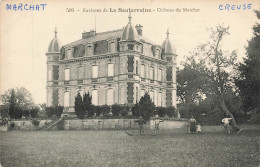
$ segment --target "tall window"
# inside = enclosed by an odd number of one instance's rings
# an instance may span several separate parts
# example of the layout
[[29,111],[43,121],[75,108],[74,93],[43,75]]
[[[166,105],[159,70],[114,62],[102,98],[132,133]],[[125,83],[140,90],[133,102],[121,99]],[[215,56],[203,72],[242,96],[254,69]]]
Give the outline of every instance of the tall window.
[[64,71],[65,75],[65,79],[66,81],[70,80],[70,69],[68,68],[67,67]]
[[108,76],[114,76],[114,64],[108,64]]
[[92,66],[92,78],[98,78],[98,76],[99,70],[97,65],[93,65],[95,66]]
[[136,74],[138,74],[138,59],[136,62]]
[[150,79],[153,80],[154,80],[154,67],[150,67]]
[[139,100],[139,94],[138,87],[136,87],[136,102],[140,101]]
[[158,69],[158,81],[162,81],[162,69]]
[[92,104],[94,105],[98,105],[98,90],[94,89],[96,90],[92,90]]
[[162,105],[162,93],[160,91],[158,94],[158,106],[161,107]]
[[84,79],[84,68],[85,67],[82,66],[78,67],[78,79]]
[[113,105],[114,103],[114,90],[112,89],[108,89],[107,92],[107,105]]
[[144,88],[143,90],[142,88],[140,91],[140,98],[144,96],[145,92]]
[[82,98],[83,98],[84,92],[84,91],[80,89],[78,92],[79,92]]
[[64,107],[69,107],[70,106],[69,102],[70,104],[70,93],[71,92],[67,91],[65,92],[64,93]]
[[142,64],[141,67],[141,77],[144,78],[145,76],[145,65]]
[[50,67],[48,70],[48,81],[51,81],[52,79],[52,69]]
[[158,100],[157,92],[155,89],[154,94],[154,102],[155,106],[159,106],[158,105],[157,101],[158,103],[157,99]]
[[152,91],[150,91],[149,94],[152,102],[154,102],[154,92]]

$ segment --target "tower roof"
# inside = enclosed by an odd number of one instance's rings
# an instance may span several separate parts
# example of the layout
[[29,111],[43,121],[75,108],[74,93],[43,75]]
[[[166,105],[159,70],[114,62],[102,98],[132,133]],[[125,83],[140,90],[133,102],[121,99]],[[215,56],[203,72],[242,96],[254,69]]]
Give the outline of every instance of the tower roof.
[[58,38],[57,37],[57,30],[55,27],[55,35],[53,39],[52,40],[49,45],[48,52],[60,52],[60,48],[61,50],[62,45]]
[[176,54],[176,50],[174,45],[172,43],[169,38],[169,28],[167,31],[167,37],[164,41],[162,45],[162,53],[165,54]]
[[139,37],[136,29],[135,26],[132,25],[131,20],[132,16],[131,18],[131,13],[129,13],[129,21],[127,25],[123,30],[122,37],[121,35],[121,40],[137,41],[139,41]]

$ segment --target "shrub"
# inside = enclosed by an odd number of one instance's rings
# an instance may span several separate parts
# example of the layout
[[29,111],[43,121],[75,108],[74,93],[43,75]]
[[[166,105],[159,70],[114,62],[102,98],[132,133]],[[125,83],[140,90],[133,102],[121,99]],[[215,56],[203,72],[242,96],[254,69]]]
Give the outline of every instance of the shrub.
[[58,106],[54,108],[56,108],[54,111],[54,115],[58,116],[56,117],[61,117],[61,115],[63,112],[64,107],[62,106]]
[[113,104],[112,107],[112,112],[113,116],[119,116],[121,108],[121,106],[117,104]]
[[90,109],[91,110],[87,111],[87,115],[88,117],[92,117],[94,114],[95,112],[96,114],[97,108],[98,106],[91,105],[90,108]]
[[121,108],[120,113],[121,116],[127,116],[129,110],[129,106],[121,106],[123,107],[119,107]]
[[174,107],[167,107],[166,110],[168,116],[172,118],[173,117],[177,117],[177,112],[176,112]]
[[39,111],[39,108],[32,108],[34,109],[30,110],[30,114],[32,118],[35,118],[37,115]]
[[22,116],[27,118],[28,117],[30,116],[30,111],[28,110],[22,110]]
[[158,107],[156,108],[157,112],[157,113],[160,117],[164,117],[166,114],[166,108],[164,107]]
[[110,106],[106,105],[102,105],[101,107],[100,105],[100,110],[101,110],[104,116],[108,115],[108,114],[110,110]]
[[46,107],[46,114],[48,118],[50,118],[54,115],[54,111],[53,107]]
[[46,107],[46,114],[48,118],[52,118],[55,114],[56,117],[60,117],[63,112],[64,107],[62,106],[52,106],[50,107]]
[[35,119],[33,119],[32,122],[33,125],[38,126],[40,123],[41,122]]

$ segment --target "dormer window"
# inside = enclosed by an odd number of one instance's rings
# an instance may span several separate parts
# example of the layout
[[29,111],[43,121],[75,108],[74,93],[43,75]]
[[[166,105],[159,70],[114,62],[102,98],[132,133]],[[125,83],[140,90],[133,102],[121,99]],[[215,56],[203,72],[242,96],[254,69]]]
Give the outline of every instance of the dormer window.
[[66,58],[68,59],[73,58],[73,50],[72,49],[68,49],[66,53]]
[[110,53],[115,53],[116,51],[116,44],[117,43],[113,42],[111,43],[110,44]]

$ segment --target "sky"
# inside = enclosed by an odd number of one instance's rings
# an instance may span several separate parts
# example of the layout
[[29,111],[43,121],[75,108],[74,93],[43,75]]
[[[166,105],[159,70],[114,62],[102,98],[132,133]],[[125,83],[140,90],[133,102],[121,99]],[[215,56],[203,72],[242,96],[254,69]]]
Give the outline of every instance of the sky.
[[[132,12],[132,24],[141,24],[143,27],[143,35],[159,45],[165,40],[167,28],[171,34],[169,36],[177,51],[177,59],[178,67],[185,56],[198,45],[207,41],[210,33],[209,28],[219,25],[230,26],[229,30],[230,34],[223,39],[223,49],[232,51],[237,49],[239,62],[245,56],[247,41],[251,39],[253,35],[252,27],[258,21],[252,9],[260,10],[260,1],[256,0],[248,0],[244,1],[236,0],[214,0],[208,1],[204,0],[198,1],[188,0],[176,1],[134,0],[128,2],[124,0],[101,1],[81,0],[76,0],[72,1],[64,0],[2,0],[0,3],[0,39],[0,94],[4,93],[7,89],[18,87],[24,87],[32,93],[35,103],[46,103],[46,83],[47,75],[46,54],[50,41],[53,40],[55,27],[57,27],[58,37],[63,45],[81,39],[81,33],[96,28],[97,33],[112,30],[120,29],[127,25],[129,12],[119,12],[118,8],[126,9],[151,9],[152,12]],[[40,5],[39,11],[35,10],[13,10],[13,4],[20,5]],[[193,9],[200,9],[196,12],[184,12],[182,8]],[[225,10],[225,5],[234,5],[235,10]],[[236,8],[241,5],[246,5],[246,10]],[[175,12],[158,12],[165,9],[169,9]],[[11,10],[6,9],[7,4],[12,6]],[[67,10],[73,8],[75,12],[66,12]],[[117,12],[110,12],[110,8],[115,9]],[[46,4],[43,11],[41,4]],[[91,12],[83,12],[83,8]],[[93,10],[99,10],[102,12],[93,12]],[[104,8],[109,12],[103,12]],[[180,12],[175,11],[178,8]]]

